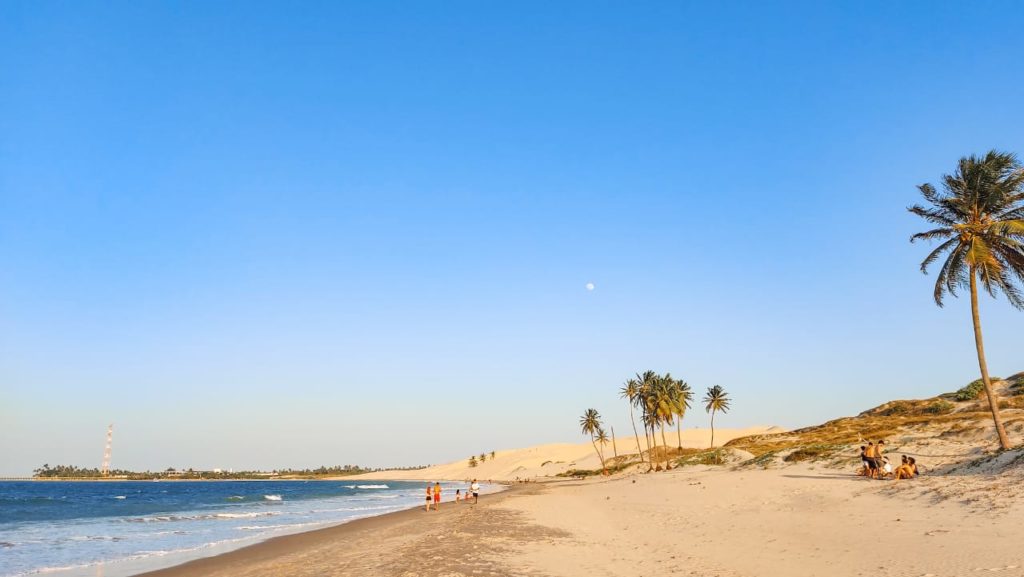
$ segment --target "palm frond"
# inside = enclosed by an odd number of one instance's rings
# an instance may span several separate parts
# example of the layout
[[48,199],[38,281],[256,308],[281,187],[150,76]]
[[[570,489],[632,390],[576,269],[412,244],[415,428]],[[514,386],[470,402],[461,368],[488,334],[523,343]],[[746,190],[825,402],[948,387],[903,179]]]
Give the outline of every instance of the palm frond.
[[946,241],[932,251],[920,265],[920,269],[922,273],[927,274],[927,269],[942,253],[947,251],[954,247],[959,241],[958,237]]

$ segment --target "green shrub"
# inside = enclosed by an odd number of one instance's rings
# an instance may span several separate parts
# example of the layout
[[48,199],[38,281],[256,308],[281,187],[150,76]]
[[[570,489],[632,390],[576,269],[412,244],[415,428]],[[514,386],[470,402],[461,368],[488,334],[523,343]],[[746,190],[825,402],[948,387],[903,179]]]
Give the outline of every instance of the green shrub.
[[945,400],[940,399],[931,403],[924,408],[923,411],[928,414],[940,415],[950,413],[955,409],[955,405]]
[[[599,468],[591,470],[579,469],[570,469],[562,473],[559,473],[554,476],[559,477],[584,477],[604,474],[604,469]],[[632,465],[632,463],[621,463],[623,464],[609,465],[606,469],[608,474],[612,474],[625,469]]]
[[[958,390],[955,394],[955,399],[961,402],[974,400],[978,399],[984,390],[984,383],[982,379],[978,379]],[[991,381],[1000,380],[997,378],[990,378]]]
[[1010,391],[1010,395],[1015,396],[1024,395],[1024,375],[1019,374],[1012,377],[1010,381],[1011,385],[1009,391]]
[[775,460],[776,455],[777,457],[778,450],[769,451],[741,463],[740,466],[756,466],[765,467]]
[[829,457],[843,447],[840,445],[816,444],[798,448],[782,459],[786,462],[800,462],[810,460],[814,460]]
[[890,416],[905,415],[911,412],[912,406],[908,403],[904,401],[895,401],[880,413],[883,416]]
[[682,466],[707,465],[720,465],[725,463],[725,453],[720,449],[703,451],[681,457],[676,460],[677,465]]

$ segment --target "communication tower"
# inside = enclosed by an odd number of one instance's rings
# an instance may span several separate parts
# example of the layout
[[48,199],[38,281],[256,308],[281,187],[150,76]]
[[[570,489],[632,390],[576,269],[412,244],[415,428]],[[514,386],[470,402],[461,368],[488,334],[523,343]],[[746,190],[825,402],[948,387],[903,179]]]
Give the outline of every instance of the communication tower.
[[111,460],[112,446],[113,425],[111,423],[108,427],[106,438],[106,442],[101,470],[101,476],[108,476],[109,474]]

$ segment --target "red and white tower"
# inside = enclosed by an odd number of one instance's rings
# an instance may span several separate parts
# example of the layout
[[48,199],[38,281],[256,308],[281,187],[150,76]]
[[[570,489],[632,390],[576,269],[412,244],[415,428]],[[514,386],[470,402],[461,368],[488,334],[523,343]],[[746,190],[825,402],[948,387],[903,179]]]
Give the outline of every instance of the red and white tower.
[[108,476],[109,474],[111,459],[113,426],[111,423],[108,427],[106,438],[106,442],[101,470],[101,476]]

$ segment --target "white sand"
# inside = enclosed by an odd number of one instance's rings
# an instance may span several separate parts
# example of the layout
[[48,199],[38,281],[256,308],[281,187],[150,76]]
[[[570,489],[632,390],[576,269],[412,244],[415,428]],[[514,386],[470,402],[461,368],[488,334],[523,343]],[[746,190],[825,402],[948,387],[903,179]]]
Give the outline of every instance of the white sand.
[[[875,481],[828,469],[794,466],[782,469],[737,471],[680,469],[669,472],[572,483],[529,498],[505,500],[500,506],[525,514],[532,523],[572,533],[570,538],[522,543],[503,559],[520,574],[579,575],[690,575],[811,576],[854,575],[905,576],[1024,575],[1024,509],[1020,500],[1003,510],[973,510],[960,502],[911,497],[891,490],[895,481]],[[914,481],[900,481],[909,487]]]
[[[600,463],[591,442],[576,444],[551,444],[519,449],[496,451],[494,460],[487,453],[487,460],[474,467],[469,467],[468,458],[423,469],[396,471],[383,471],[348,478],[407,480],[460,480],[473,478],[500,481],[524,480],[553,476],[571,469],[599,469]],[[778,427],[760,426],[741,429],[715,429],[715,445],[719,446],[737,437],[781,431]],[[710,441],[710,431],[706,429],[684,429],[681,433],[683,448],[707,448]],[[636,437],[625,437],[616,439],[619,454],[636,454]],[[666,431],[666,440],[671,448],[675,448],[678,444],[676,431]],[[613,456],[613,445],[609,442],[604,449],[606,459]],[[639,442],[646,452],[646,448],[642,437]]]

